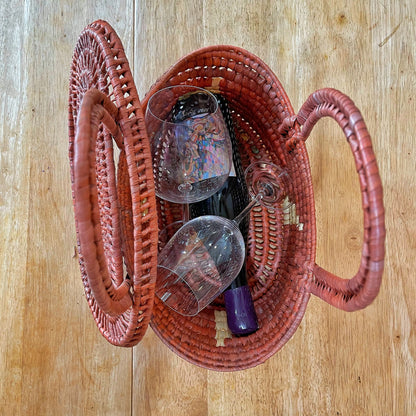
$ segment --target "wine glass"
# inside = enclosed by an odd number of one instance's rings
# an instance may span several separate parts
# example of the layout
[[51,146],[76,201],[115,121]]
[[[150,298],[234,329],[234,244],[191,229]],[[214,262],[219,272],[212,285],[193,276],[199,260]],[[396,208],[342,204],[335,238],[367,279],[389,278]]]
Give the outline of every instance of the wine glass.
[[208,215],[198,217],[187,222],[176,232],[159,254],[158,259],[158,273],[155,293],[164,303],[182,315],[189,316],[195,315],[207,306],[230,285],[240,271],[245,258],[245,243],[238,226],[243,219],[258,202],[271,209],[283,201],[287,193],[287,188],[288,177],[287,173],[277,166],[269,162],[255,162],[246,169],[245,175],[252,200],[240,214],[232,220],[223,217]]
[[[228,177],[232,163],[232,152],[230,140],[226,126],[215,96],[205,89],[189,85],[178,85],[168,87],[158,91],[150,97],[147,106],[145,120],[151,146],[156,195],[171,202],[186,204],[200,201],[209,197],[220,189]],[[186,216],[185,220],[189,219],[189,212]]]
[[243,266],[245,250],[244,240],[239,238],[240,233],[237,224],[222,217],[207,215],[190,220],[181,227],[168,242],[158,256],[157,277],[155,293],[166,305],[183,315],[190,316],[196,315],[227,287]]

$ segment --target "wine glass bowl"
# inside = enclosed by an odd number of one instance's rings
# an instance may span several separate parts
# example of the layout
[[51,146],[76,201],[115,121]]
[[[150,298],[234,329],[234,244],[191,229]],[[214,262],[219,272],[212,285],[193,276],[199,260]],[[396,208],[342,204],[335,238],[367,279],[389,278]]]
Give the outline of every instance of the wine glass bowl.
[[178,85],[165,88],[152,95],[149,100],[146,111],[146,124],[151,145],[156,195],[171,202],[186,204],[203,200],[218,191],[226,180],[231,168],[231,146],[228,132],[215,96],[208,91],[201,88],[188,85]]
[[158,274],[155,293],[164,303],[182,315],[191,316],[195,315],[208,305],[223,291],[229,286],[242,267],[245,256],[245,246],[243,237],[237,225],[234,221],[221,217],[207,215],[192,219],[180,228],[168,242],[159,254],[158,259]]

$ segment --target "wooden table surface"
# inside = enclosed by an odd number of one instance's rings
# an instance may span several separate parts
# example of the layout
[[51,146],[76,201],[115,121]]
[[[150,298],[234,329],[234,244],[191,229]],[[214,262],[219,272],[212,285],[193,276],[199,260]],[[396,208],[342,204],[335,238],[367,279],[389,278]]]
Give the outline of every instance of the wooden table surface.
[[[138,0],[86,2],[14,0],[0,3],[0,94],[0,320],[0,414],[5,415],[251,415],[416,415],[416,207],[415,200],[416,6],[415,1],[294,1]],[[108,345],[97,329],[85,300],[78,267],[67,153],[67,110],[69,67],[77,36],[87,24],[99,18],[109,21],[122,39],[141,97],[161,74],[181,56],[201,46],[224,43],[241,46],[261,57],[279,77],[296,111],[316,88],[335,87],[350,96],[361,110],[371,134],[384,186],[387,230],[385,271],[379,296],[367,309],[353,313],[341,312],[313,296],[298,330],[284,348],[262,365],[246,371],[225,374],[204,370],[185,362],[165,347],[149,328],[141,344],[129,350]],[[350,150],[338,126],[330,119],[320,122],[307,143],[313,177],[317,216],[317,264],[348,278],[358,270],[363,229],[359,184]]]

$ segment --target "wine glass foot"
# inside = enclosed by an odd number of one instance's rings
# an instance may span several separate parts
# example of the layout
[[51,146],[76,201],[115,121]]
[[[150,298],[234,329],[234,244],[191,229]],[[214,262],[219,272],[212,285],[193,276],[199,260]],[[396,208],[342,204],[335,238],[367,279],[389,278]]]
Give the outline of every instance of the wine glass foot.
[[252,198],[257,198],[260,204],[266,206],[270,206],[283,201],[287,193],[287,184],[288,174],[280,167],[270,162],[260,161],[252,163],[246,170],[245,175],[249,192]]

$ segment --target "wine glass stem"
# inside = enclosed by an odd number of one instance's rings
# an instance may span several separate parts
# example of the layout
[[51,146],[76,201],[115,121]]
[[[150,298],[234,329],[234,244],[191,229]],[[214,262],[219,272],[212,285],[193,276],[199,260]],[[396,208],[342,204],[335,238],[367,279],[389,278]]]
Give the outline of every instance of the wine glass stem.
[[249,214],[253,207],[258,204],[261,199],[265,196],[265,192],[264,191],[260,191],[250,202],[233,220],[237,225],[239,225],[241,221],[245,218],[245,216]]

